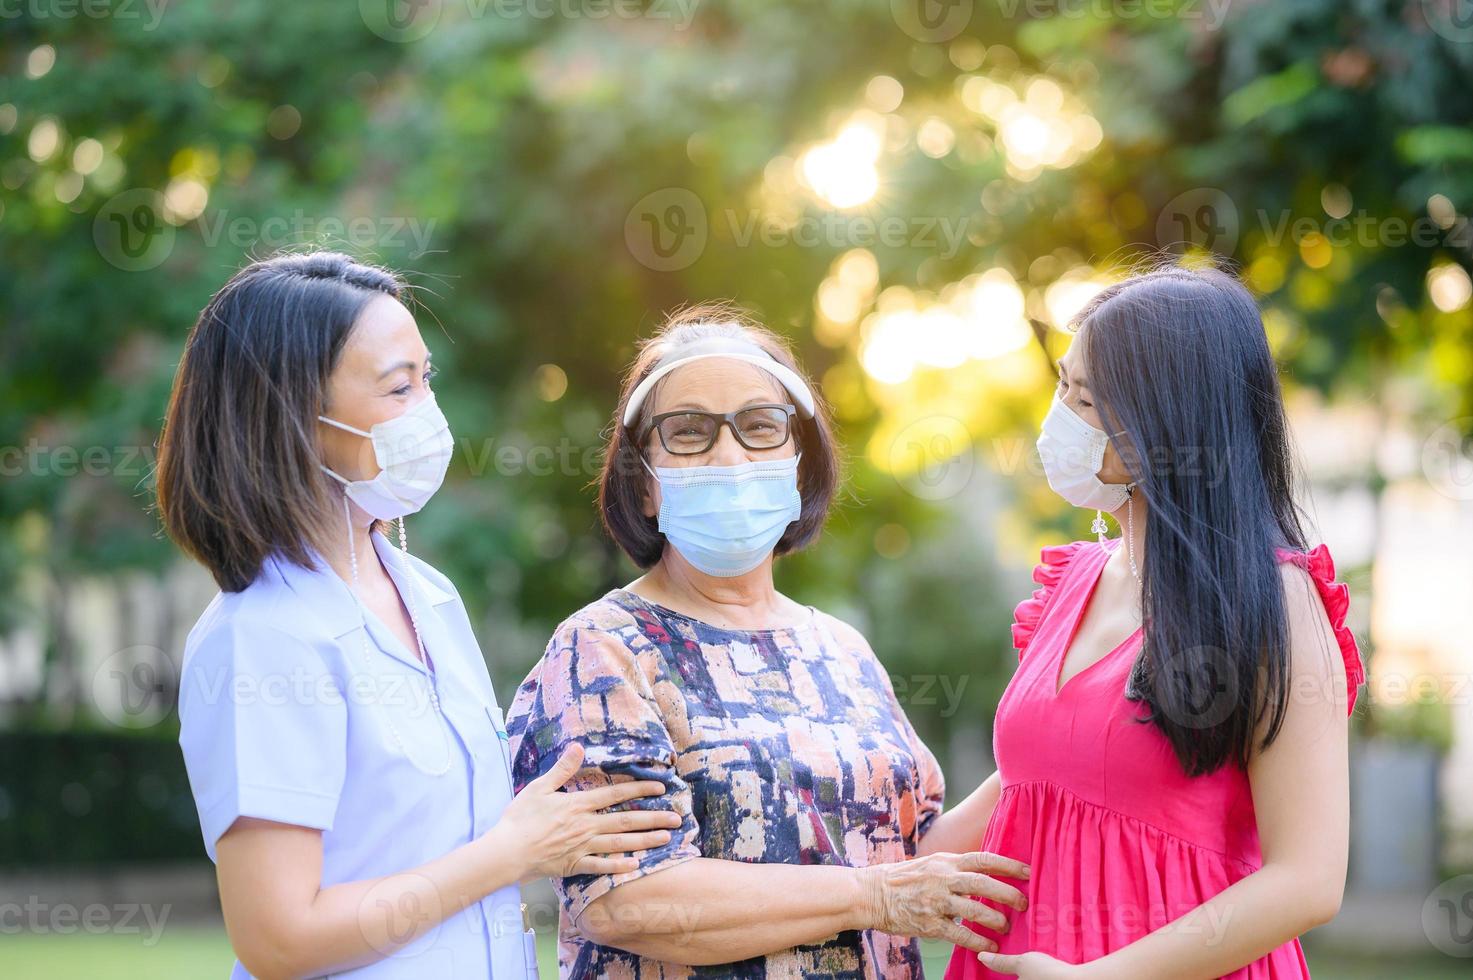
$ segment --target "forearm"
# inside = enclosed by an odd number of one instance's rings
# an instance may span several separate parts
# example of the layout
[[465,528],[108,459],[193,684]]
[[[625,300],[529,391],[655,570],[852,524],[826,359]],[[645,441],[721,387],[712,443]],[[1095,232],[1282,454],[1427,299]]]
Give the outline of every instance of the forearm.
[[959,804],[935,818],[918,844],[918,856],[944,852],[963,853],[979,849],[988,823],[1000,797],[1001,790],[1000,775],[995,772]]
[[716,859],[696,858],[619,886],[590,905],[577,920],[577,927],[596,941],[654,959],[691,966],[729,963],[803,944],[820,942],[846,930],[867,928],[863,876],[858,869],[839,866],[756,864]]
[[1091,976],[1137,980],[1210,980],[1236,971],[1332,917],[1340,904],[1336,885],[1311,869],[1268,864],[1164,927],[1088,965]]
[[[403,872],[321,888],[298,903],[284,904],[272,914],[233,917],[227,903],[226,922],[233,944],[247,969],[264,980],[279,977],[311,977],[362,966],[380,959],[415,941],[435,926],[498,889],[520,879],[522,865],[511,847],[501,847],[493,831],[436,859]],[[268,894],[269,883],[263,881],[257,894]],[[258,870],[263,876],[275,873],[268,865]],[[241,889],[250,890],[249,880],[238,882]]]

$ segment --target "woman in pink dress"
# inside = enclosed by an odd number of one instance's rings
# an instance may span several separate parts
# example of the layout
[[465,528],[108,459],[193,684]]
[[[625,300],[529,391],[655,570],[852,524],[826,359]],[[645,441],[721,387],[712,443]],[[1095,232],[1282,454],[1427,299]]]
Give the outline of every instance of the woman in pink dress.
[[[997,942],[997,952],[954,951],[947,978],[1293,978],[1309,976],[1297,936],[1335,916],[1342,897],[1348,849],[1347,717],[1364,676],[1355,641],[1345,624],[1348,600],[1324,545],[1309,550],[1293,498],[1293,464],[1278,380],[1258,311],[1244,287],[1223,273],[1169,267],[1106,288],[1081,314],[1038,445],[1051,487],[1073,505],[1096,511],[1095,540],[1045,548],[1033,578],[1041,587],[1016,609],[1013,637],[1020,663],[999,704],[993,738],[998,769],[964,805],[987,822],[980,838],[955,843],[1030,864],[1031,879],[1013,882],[1029,899],[1026,910],[1005,909],[1007,931],[967,925]],[[1124,533],[1108,542],[1100,511],[1112,513]]]

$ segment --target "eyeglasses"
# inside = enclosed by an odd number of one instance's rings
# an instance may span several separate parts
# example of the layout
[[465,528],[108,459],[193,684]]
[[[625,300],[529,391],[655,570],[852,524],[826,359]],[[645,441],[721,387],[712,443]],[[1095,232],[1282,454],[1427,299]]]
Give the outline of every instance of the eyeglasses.
[[707,452],[713,447],[723,425],[727,426],[741,445],[748,450],[771,450],[785,445],[791,437],[791,420],[797,411],[793,404],[760,404],[727,413],[713,413],[689,410],[663,413],[653,417],[637,442],[642,445],[652,428],[657,433],[666,452],[676,455],[693,455]]

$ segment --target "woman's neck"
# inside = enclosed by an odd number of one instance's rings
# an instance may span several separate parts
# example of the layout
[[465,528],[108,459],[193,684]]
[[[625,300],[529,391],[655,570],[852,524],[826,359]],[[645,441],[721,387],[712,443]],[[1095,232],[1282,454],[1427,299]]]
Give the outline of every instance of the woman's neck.
[[739,576],[723,577],[708,575],[693,566],[674,549],[667,547],[664,556],[649,572],[631,584],[630,591],[717,626],[757,629],[796,624],[796,605],[775,589],[772,572],[773,560],[770,555],[756,568]]
[[[351,586],[354,582],[353,565],[353,553],[356,552],[359,576],[370,574],[380,566],[371,536],[375,519],[350,501],[347,507],[346,527],[342,503],[338,502],[333,506],[334,515],[325,522],[329,530],[324,541],[317,543],[317,550],[335,573]],[[351,550],[349,543],[350,533],[352,544]]]
[[[1143,583],[1137,579],[1137,572],[1142,580],[1144,576],[1146,528],[1146,506],[1143,494],[1137,489],[1123,505],[1111,514],[1121,529],[1121,540],[1111,557],[1107,567],[1114,569],[1114,573],[1123,583],[1127,581],[1133,593],[1138,594]],[[1131,561],[1134,557],[1134,569]]]

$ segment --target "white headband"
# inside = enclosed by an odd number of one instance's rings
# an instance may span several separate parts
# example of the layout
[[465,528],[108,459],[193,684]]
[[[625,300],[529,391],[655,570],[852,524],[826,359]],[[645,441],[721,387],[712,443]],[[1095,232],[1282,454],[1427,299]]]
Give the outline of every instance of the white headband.
[[777,379],[795,403],[800,418],[812,419],[815,411],[813,396],[808,386],[798,374],[778,361],[768,352],[756,344],[742,339],[718,337],[697,341],[683,346],[665,355],[631,393],[624,413],[623,424],[627,427],[634,423],[642,405],[657,382],[676,368],[689,362],[712,357],[725,357],[750,363],[761,368]]

